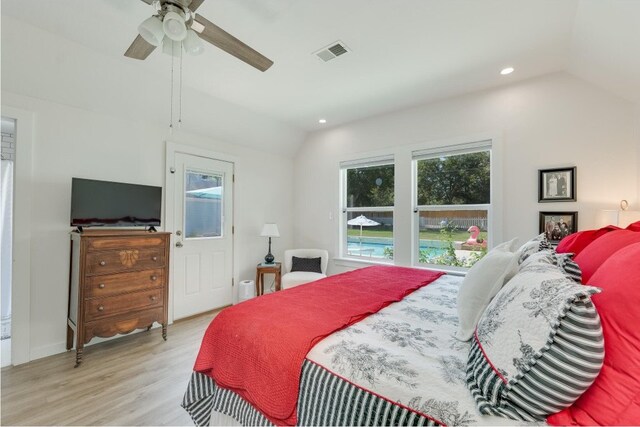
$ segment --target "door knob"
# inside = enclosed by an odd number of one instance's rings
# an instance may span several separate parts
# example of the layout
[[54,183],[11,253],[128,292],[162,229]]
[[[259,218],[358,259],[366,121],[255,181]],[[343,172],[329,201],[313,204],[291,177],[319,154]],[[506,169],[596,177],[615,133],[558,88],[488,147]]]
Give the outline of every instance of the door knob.
[[177,236],[181,236],[182,234],[181,230],[177,230],[176,233]]
[[175,246],[179,248],[183,247],[183,243],[179,241],[177,242],[176,242]]

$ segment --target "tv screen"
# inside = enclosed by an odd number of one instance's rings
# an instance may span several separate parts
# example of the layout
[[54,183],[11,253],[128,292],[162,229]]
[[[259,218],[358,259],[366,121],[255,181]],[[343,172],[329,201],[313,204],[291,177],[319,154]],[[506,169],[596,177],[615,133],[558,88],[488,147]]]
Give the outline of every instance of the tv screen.
[[76,178],[72,178],[71,213],[70,222],[72,226],[160,226],[162,191],[161,187]]

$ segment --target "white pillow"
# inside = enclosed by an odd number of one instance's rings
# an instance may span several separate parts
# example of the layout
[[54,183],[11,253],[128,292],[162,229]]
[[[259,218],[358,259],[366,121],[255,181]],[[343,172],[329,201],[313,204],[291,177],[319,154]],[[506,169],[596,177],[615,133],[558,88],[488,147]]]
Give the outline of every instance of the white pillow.
[[503,286],[507,279],[514,276],[518,267],[516,254],[511,250],[516,238],[497,246],[470,268],[459,289],[457,300],[457,306],[459,321],[459,325],[456,338],[462,341],[468,341],[472,337],[478,322],[484,311],[494,297]]

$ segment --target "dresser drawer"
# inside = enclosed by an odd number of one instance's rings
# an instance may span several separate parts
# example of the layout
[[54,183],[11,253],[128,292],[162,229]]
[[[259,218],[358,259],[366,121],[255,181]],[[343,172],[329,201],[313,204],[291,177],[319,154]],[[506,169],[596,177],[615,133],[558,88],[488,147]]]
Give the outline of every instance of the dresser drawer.
[[84,305],[86,321],[89,321],[118,314],[137,310],[163,306],[163,288],[158,288],[151,290],[125,294],[109,297],[85,300]]
[[115,318],[108,318],[100,319],[86,323],[82,340],[87,344],[94,336],[105,337],[110,337],[119,334],[124,334],[129,333],[136,329],[145,328],[151,325],[155,322],[162,323],[167,321],[163,308],[154,308],[120,315]]
[[119,273],[107,275],[100,275],[87,277],[84,283],[85,294],[84,298],[93,298],[110,296],[125,293],[146,290],[164,285],[165,279],[164,269],[154,269],[124,273]]
[[147,236],[125,237],[89,238],[86,244],[87,251],[100,251],[116,249],[141,248],[148,248],[159,247],[164,248],[167,238],[163,235],[151,235]]
[[86,274],[100,274],[131,271],[131,270],[152,269],[155,267],[164,267],[165,258],[164,248],[143,248],[141,249],[125,249],[109,251],[89,253],[86,258],[85,271]]

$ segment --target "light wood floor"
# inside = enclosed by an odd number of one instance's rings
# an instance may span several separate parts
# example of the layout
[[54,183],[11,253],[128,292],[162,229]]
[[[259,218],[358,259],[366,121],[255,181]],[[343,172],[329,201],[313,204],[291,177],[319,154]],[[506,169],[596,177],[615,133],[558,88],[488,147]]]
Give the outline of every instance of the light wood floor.
[[217,311],[179,321],[168,327],[168,340],[163,342],[159,328],[84,348],[83,364],[74,370],[75,351],[52,356],[14,367],[3,368],[1,372],[1,425],[193,425],[189,416],[180,406],[204,332]]

